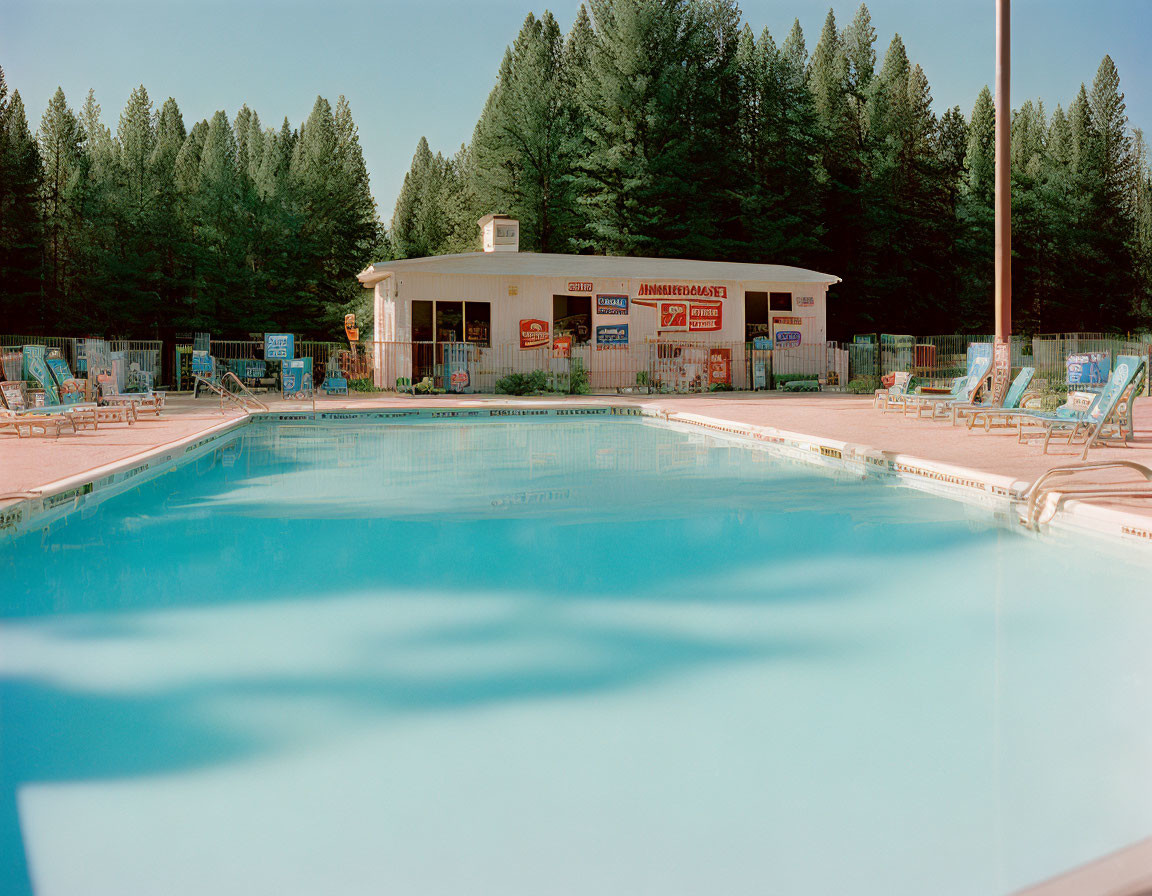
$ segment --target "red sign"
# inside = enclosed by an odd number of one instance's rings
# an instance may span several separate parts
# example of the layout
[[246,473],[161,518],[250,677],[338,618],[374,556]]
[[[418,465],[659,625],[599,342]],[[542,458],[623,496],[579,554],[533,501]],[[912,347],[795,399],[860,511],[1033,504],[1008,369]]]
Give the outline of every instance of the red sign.
[[710,384],[722,383],[731,385],[731,348],[712,348],[709,353],[708,371]]
[[571,351],[572,339],[571,335],[557,336],[553,342],[553,358],[566,358],[570,357]]
[[520,324],[520,349],[530,349],[546,347],[550,344],[550,330],[548,321],[536,319],[521,319]]
[[637,293],[637,297],[683,297],[721,299],[725,299],[727,295],[725,286],[701,284],[640,283]]
[[681,302],[664,302],[659,306],[660,318],[660,330],[685,330],[688,326],[688,304]]
[[593,283],[585,281],[571,281],[567,283],[567,291],[570,293],[591,293],[593,290]]
[[702,331],[716,331],[722,329],[722,306],[720,302],[710,303],[693,302],[689,306],[688,329],[693,332]]

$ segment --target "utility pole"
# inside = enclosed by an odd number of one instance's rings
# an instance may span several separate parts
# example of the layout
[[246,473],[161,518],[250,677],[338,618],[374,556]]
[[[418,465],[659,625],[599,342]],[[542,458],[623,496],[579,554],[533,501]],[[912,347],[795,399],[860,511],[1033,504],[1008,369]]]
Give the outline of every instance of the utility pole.
[[995,333],[994,360],[994,389],[1006,388],[1010,372],[1010,343],[1012,331],[1011,212],[1011,107],[1010,92],[1011,70],[1011,49],[1010,0],[996,0],[996,72],[995,105]]

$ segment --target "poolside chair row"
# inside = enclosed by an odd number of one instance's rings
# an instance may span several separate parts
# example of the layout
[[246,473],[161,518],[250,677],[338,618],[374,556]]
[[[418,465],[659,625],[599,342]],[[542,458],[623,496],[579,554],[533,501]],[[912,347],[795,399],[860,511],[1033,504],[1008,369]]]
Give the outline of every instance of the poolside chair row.
[[1085,395],[1082,402],[1073,396],[1066,405],[1051,411],[1026,406],[1037,397],[1027,391],[1036,371],[1028,366],[1020,370],[1001,402],[997,403],[993,397],[977,400],[989,373],[991,358],[974,359],[967,376],[956,379],[949,394],[936,396],[908,392],[909,374],[898,374],[892,388],[876,393],[875,406],[883,410],[900,409],[905,415],[914,410],[918,419],[926,409],[934,420],[941,410],[955,424],[966,418],[969,430],[979,423],[987,430],[997,425],[1016,426],[1019,442],[1042,437],[1044,454],[1056,433],[1067,432],[1070,445],[1080,436],[1084,437],[1083,459],[1091,447],[1117,441],[1125,445],[1132,433],[1132,404],[1148,378],[1147,359],[1141,356],[1121,355],[1103,388],[1098,393]]
[[0,432],[10,431],[21,437],[54,435],[57,439],[63,431],[77,433],[84,428],[98,429],[101,424],[118,423],[133,425],[144,412],[158,417],[164,405],[163,393],[127,395],[100,396],[103,403],[86,402],[29,407],[26,387],[23,381],[7,381],[0,384]]

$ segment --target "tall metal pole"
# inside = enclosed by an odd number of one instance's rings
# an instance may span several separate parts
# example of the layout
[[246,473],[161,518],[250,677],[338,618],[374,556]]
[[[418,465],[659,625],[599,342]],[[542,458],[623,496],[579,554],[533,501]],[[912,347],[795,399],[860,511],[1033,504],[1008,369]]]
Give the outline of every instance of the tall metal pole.
[[1010,340],[1012,329],[1011,222],[1011,115],[1010,92],[1011,61],[1010,42],[1010,0],[996,0],[996,43],[995,136],[995,331],[997,343]]

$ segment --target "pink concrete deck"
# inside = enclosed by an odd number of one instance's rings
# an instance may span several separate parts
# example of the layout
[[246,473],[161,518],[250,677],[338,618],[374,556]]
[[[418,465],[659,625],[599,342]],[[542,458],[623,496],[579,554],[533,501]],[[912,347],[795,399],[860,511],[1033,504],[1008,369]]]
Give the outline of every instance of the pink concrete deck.
[[[561,401],[579,404],[634,404],[674,412],[697,414],[738,423],[767,426],[803,435],[827,438],[1028,481],[1059,464],[1077,462],[1082,448],[1054,442],[1045,456],[1038,443],[1019,445],[1013,430],[970,431],[943,421],[917,420],[894,412],[882,413],[874,409],[870,397],[836,393],[792,394],[763,392],[676,396],[612,395],[546,398],[549,403]],[[175,397],[160,420],[145,418],[132,427],[117,424],[53,438],[18,439],[14,434],[0,434],[0,500],[20,496],[28,490],[132,456],[211,427],[240,413],[232,410],[222,415],[215,400]],[[542,398],[520,399],[501,396],[392,396],[317,399],[316,409],[431,406],[441,407],[518,402],[541,402]],[[1152,465],[1152,399],[1142,397],[1135,406],[1136,435],[1132,448],[1094,448],[1090,460],[1128,459]],[[1152,517],[1152,501],[1107,502]],[[312,403],[288,402],[272,396],[266,402],[275,410],[312,408]],[[1114,481],[1119,477],[1102,473],[1095,481]]]

